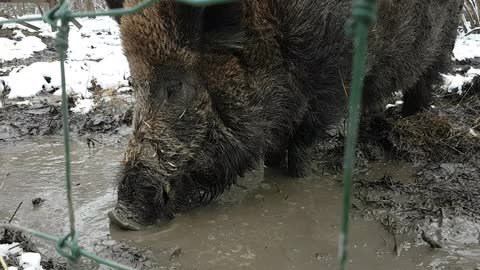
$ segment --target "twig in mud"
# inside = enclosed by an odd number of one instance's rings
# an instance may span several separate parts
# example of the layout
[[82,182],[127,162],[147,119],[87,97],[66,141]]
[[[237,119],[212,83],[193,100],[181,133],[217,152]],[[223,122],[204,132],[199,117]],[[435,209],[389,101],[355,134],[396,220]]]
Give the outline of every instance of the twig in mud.
[[452,146],[440,140],[441,141],[437,141],[439,142],[453,150],[462,155],[465,155],[465,153],[464,153]]
[[17,212],[23,203],[23,202],[24,201],[20,202],[13,214],[8,222],[8,223],[12,223],[11,222],[14,218]]
[[99,144],[101,144],[103,143],[93,138],[91,138],[89,139]]
[[101,142],[93,138],[88,138],[86,139],[87,141],[87,145],[90,150],[92,145],[92,148],[95,148],[95,143],[102,144]]
[[276,182],[275,185],[278,193],[281,193],[281,191],[278,184]]
[[171,260],[177,257],[181,254],[182,249],[177,247],[171,254],[170,256],[170,260]]
[[4,259],[3,260],[3,256],[0,256],[0,264],[4,270],[7,270],[8,268],[6,263]]
[[245,186],[237,183],[234,185],[244,190],[248,190],[249,189]]
[[380,231],[380,235],[384,242],[386,248],[387,247],[388,247],[387,241],[385,239],[382,233]]
[[480,127],[480,124],[478,124],[474,126],[469,129],[469,130],[457,133],[457,134],[450,136],[452,137],[447,138],[447,140],[450,140],[459,136],[465,135],[465,134],[469,133],[471,129],[475,129]]
[[480,211],[475,210],[466,206],[462,206],[462,208],[463,208],[477,214],[480,214]]
[[480,229],[477,229],[478,234],[477,238],[479,245],[480,243]]
[[8,249],[9,251],[14,249],[22,245],[24,243],[22,242],[23,243],[18,243],[18,244],[13,246]]
[[333,162],[330,161],[330,163],[335,173],[335,175],[338,175],[339,174],[336,166]]
[[3,188],[4,182],[5,181],[2,181],[2,183],[0,185],[0,192],[2,188]]
[[471,89],[473,88],[473,84],[471,85],[470,85],[469,89],[464,93],[466,94],[463,94],[461,99],[460,100],[457,104],[456,106],[457,108],[462,104],[460,104],[465,98],[468,94]]
[[426,235],[425,231],[422,230],[421,236],[422,240],[429,244],[432,249],[438,248],[442,248],[442,246],[437,242],[428,236]]
[[393,233],[394,243],[394,249],[393,247],[394,252],[398,255],[397,256],[401,255],[398,253],[400,253],[397,241],[396,235],[397,234]]

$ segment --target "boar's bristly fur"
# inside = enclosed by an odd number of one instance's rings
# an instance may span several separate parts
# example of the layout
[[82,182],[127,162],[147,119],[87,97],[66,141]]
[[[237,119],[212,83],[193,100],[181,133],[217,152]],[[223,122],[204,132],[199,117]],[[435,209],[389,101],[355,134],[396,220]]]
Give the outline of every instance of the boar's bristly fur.
[[[210,201],[234,184],[237,177],[255,168],[263,157],[268,166],[286,167],[288,174],[295,177],[304,177],[308,172],[310,148],[345,112],[351,74],[352,40],[345,33],[345,25],[351,14],[351,0],[247,0],[201,8],[164,0],[136,14],[124,16],[119,20],[122,43],[134,81],[136,102],[134,109],[133,134],[127,147],[123,170],[118,180],[118,201],[116,209],[111,215],[113,221],[126,228],[139,228],[131,224],[145,225],[172,218],[174,214]],[[462,0],[408,0],[402,1],[380,0],[377,21],[369,33],[369,47],[365,82],[364,111],[377,110],[383,98],[399,90],[404,92],[403,115],[408,116],[428,107],[432,85],[438,82],[440,72],[449,67]],[[109,7],[132,7],[141,0],[107,0]]]

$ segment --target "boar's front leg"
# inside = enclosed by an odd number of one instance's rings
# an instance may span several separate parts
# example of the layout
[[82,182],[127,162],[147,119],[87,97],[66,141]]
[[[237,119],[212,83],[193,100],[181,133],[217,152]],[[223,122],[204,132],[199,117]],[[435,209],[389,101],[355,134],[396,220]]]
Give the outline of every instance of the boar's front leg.
[[272,151],[270,151],[266,153],[264,158],[264,162],[267,167],[272,168],[279,169],[284,168],[287,166],[286,161],[287,161],[286,156],[286,149],[282,150]]
[[315,123],[312,118],[308,113],[304,118],[304,119],[300,126],[296,131],[293,137],[289,141],[287,158],[288,160],[288,175],[292,177],[302,178],[308,176],[312,157],[311,153],[313,144],[316,140],[317,134],[315,126]]

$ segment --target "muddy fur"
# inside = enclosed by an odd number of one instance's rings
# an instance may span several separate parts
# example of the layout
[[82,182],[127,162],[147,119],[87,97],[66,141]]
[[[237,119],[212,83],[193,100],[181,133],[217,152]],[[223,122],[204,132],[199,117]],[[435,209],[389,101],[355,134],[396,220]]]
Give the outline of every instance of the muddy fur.
[[[301,178],[308,174],[311,147],[345,112],[346,99],[350,86],[352,47],[351,39],[345,35],[344,27],[351,12],[351,0],[250,0],[204,8],[194,8],[166,0],[139,13],[122,17],[120,26],[123,45],[135,82],[137,100],[133,115],[133,135],[126,151],[124,169],[119,178],[118,201],[141,223],[150,223],[154,217],[162,219],[182,210],[208,202],[227,189],[246,171],[254,169],[265,155],[267,165],[280,167],[285,164],[289,175]],[[408,116],[426,108],[429,104],[431,86],[439,79],[438,72],[448,68],[462,0],[425,1],[421,0],[409,0],[401,3],[380,0],[378,22],[370,31],[364,104],[366,112],[377,111],[381,100],[397,90],[405,90],[403,115]],[[126,8],[137,4],[139,0],[127,0],[123,3]],[[109,7],[117,7],[117,0],[109,3]]]

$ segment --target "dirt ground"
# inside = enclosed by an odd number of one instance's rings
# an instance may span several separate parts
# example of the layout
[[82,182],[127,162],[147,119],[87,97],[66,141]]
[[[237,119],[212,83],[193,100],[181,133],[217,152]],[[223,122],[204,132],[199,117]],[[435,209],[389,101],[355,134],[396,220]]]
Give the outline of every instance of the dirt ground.
[[[136,269],[151,269],[156,266],[148,256],[148,251],[136,249],[118,241],[109,240],[103,239],[105,240],[99,240],[93,243],[93,252],[98,256],[123,264],[128,265]],[[35,241],[32,240],[31,237],[17,231],[8,230],[4,230],[0,239],[0,244],[20,243],[20,247],[26,252],[42,253],[36,246]],[[46,270],[50,269],[61,270],[68,269],[66,260],[63,258],[57,258],[45,256],[42,256],[41,266]],[[79,261],[80,269],[96,269],[101,266],[89,260],[83,258]],[[19,262],[14,258],[10,258],[5,262],[10,266],[19,266]]]
[[[463,94],[449,93],[437,86],[432,108],[428,111],[406,118],[400,118],[400,106],[387,109],[384,115],[373,116],[363,119],[359,142],[357,173],[354,185],[354,208],[358,209],[364,217],[378,220],[397,238],[413,237],[421,239],[433,248],[443,248],[463,237],[473,239],[473,242],[464,239],[457,241],[476,246],[480,243],[480,184],[480,77],[476,76],[471,84],[465,85]],[[317,155],[322,172],[339,173],[341,169],[344,137],[340,127],[338,134],[319,145]],[[408,175],[395,173],[401,168],[387,168],[382,175],[369,175],[369,167],[380,165],[386,160],[403,162],[409,166],[411,171]],[[479,68],[480,64],[479,58],[455,62],[456,73],[463,74],[471,67]],[[459,267],[442,269],[472,269]]]
[[[441,248],[450,245],[452,239],[461,234],[458,223],[472,224],[463,235],[477,236],[476,245],[480,244],[480,210],[480,99],[480,77],[476,76],[472,84],[464,86],[463,94],[448,93],[437,86],[432,109],[405,119],[399,116],[400,106],[387,109],[384,114],[363,119],[359,143],[357,174],[354,190],[354,208],[366,218],[377,220],[395,237],[394,249],[398,252],[403,252],[396,239],[407,237],[420,238],[433,248]],[[31,100],[32,105],[17,105],[18,100],[6,99],[7,89],[0,98],[4,106],[0,110],[0,144],[37,136],[62,134],[60,98],[44,91]],[[70,114],[71,134],[94,142],[103,137],[120,138],[128,135],[130,131],[132,98],[131,94],[99,89],[93,89],[97,107],[86,114]],[[316,175],[341,174],[344,134],[340,127],[337,133],[318,144],[314,171]],[[112,240],[100,240],[95,247],[98,254],[138,268],[149,269],[149,258],[144,253]],[[373,165],[392,160],[411,164],[411,174],[407,176],[396,173],[397,168],[386,168],[383,175],[373,175],[369,173]],[[15,232],[6,231],[1,234],[0,243],[22,242],[28,251],[37,251],[30,238]],[[3,67],[34,63],[41,57],[43,61],[55,58],[53,43],[46,38],[47,53],[37,54],[26,61],[2,63]],[[480,68],[480,59],[476,58],[455,63],[456,73],[464,73],[471,67]],[[47,269],[65,269],[65,262],[47,258],[42,265]],[[7,35],[9,30],[0,30],[0,36]],[[75,99],[71,98],[71,105],[75,105]]]

